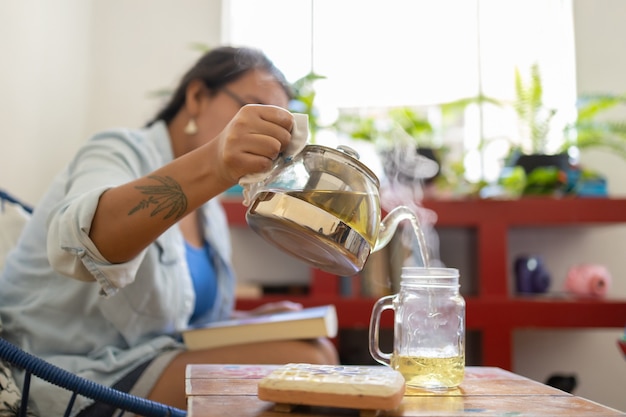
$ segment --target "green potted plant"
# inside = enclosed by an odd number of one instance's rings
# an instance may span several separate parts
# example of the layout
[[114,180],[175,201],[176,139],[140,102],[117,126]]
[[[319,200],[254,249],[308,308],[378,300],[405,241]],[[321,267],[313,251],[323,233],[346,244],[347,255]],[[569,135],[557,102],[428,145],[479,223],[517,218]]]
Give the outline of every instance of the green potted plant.
[[523,76],[518,67],[515,71],[515,89],[516,97],[512,107],[516,113],[521,135],[524,142],[513,147],[498,181],[499,185],[505,190],[505,194],[515,198],[524,195],[556,195],[570,192],[567,175],[570,169],[569,155],[559,150],[555,153],[550,153],[548,147],[548,138],[556,110],[545,105],[543,101],[543,86],[539,67],[536,63],[531,66],[527,77]]
[[[626,106],[626,95],[606,94],[592,94],[580,96],[576,103],[578,112],[576,120],[565,126],[563,133],[564,141],[556,154],[545,154],[545,144],[550,120],[554,115],[554,111],[539,111],[542,106],[541,97],[542,89],[538,70],[535,65],[532,70],[531,82],[524,86],[518,72],[517,79],[518,98],[516,110],[520,119],[523,114],[527,125],[532,134],[534,154],[518,153],[515,166],[524,168],[524,173],[515,173],[509,168],[507,175],[509,180],[516,177],[515,184],[524,183],[522,195],[549,195],[557,192],[568,194],[602,196],[606,195],[606,183],[602,175],[582,166],[570,166],[568,155],[573,147],[579,150],[594,149],[604,149],[626,160],[626,121],[604,117],[606,112]],[[544,115],[533,119],[532,114]],[[506,183],[507,179],[503,178],[501,183]]]
[[529,75],[527,79],[523,77],[518,67],[515,71],[515,85],[516,99],[513,104],[518,120],[522,138],[527,139],[526,147],[522,145],[514,148],[510,158],[513,166],[521,166],[528,175],[537,168],[552,167],[564,170],[568,167],[568,156],[565,152],[553,153],[548,153],[548,137],[553,119],[556,113],[556,109],[546,107],[543,102],[543,87],[539,67],[536,63],[531,66]]

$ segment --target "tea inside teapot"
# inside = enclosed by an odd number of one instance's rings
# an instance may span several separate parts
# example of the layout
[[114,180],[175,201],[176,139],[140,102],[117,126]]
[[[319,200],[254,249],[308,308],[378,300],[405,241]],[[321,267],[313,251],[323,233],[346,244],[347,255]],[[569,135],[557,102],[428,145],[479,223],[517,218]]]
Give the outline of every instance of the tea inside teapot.
[[316,145],[307,145],[302,152],[275,169],[267,179],[254,187],[255,194],[246,214],[246,219],[250,227],[267,241],[284,251],[319,269],[341,276],[351,276],[361,271],[370,253],[386,245],[392,236],[398,222],[406,218],[416,219],[414,213],[407,207],[402,206],[392,211],[382,223],[379,196],[379,180],[368,168],[359,161],[357,153],[348,148],[334,149]]
[[288,253],[318,268],[338,275],[349,276],[359,272],[369,255],[373,244],[357,231],[367,228],[367,216],[362,214],[362,210],[346,207],[344,211],[327,208],[332,203],[334,208],[338,201],[359,201],[359,196],[348,192],[323,190],[321,191],[270,191],[262,192],[249,208],[246,216],[249,226],[266,240]]
[[263,182],[254,186],[255,195],[246,215],[246,219],[251,228],[266,240],[288,253],[320,269],[340,275],[352,275],[360,271],[372,248],[375,244],[380,224],[379,182],[377,177],[357,159],[359,155],[350,148],[342,147],[337,149],[316,145],[308,145],[291,159],[279,164]]
[[301,199],[322,209],[335,216],[362,236],[371,246],[375,246],[375,241],[370,237],[376,234],[375,225],[370,222],[370,217],[369,208],[366,200],[368,196],[363,192],[355,192],[340,190],[310,190],[306,191],[297,191],[285,193],[288,195]]

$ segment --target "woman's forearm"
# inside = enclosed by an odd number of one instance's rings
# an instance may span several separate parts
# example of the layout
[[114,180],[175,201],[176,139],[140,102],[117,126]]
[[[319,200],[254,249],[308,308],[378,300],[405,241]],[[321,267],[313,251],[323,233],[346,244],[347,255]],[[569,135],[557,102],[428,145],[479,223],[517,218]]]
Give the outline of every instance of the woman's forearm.
[[228,188],[229,184],[219,179],[219,173],[212,169],[211,164],[201,163],[203,159],[202,150],[198,149],[178,159],[146,176],[120,186],[112,188],[103,193],[99,201],[90,230],[89,236],[103,256],[110,262],[115,263],[126,262],[136,256],[166,230],[208,200]]

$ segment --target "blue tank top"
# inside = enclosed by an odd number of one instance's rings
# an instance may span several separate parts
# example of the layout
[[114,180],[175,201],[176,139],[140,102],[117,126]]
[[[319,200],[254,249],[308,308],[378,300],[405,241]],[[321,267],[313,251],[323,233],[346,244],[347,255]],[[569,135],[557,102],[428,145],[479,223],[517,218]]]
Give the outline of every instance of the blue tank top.
[[192,279],[196,297],[195,307],[190,320],[192,322],[212,308],[215,302],[217,290],[217,282],[215,269],[213,261],[212,249],[206,240],[202,248],[194,247],[185,242],[186,253],[186,257]]

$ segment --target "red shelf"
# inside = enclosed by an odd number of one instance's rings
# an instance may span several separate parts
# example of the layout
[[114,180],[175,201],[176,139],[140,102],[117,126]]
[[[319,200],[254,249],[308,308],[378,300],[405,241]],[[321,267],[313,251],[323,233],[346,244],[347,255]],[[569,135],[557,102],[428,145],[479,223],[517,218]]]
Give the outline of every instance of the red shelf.
[[434,211],[438,217],[437,226],[469,227],[476,230],[478,261],[479,295],[486,296],[496,295],[505,296],[509,294],[506,277],[508,269],[507,260],[507,233],[509,229],[522,226],[569,226],[583,224],[594,224],[626,222],[626,199],[586,198],[526,198],[517,200],[477,200],[425,201],[424,206]]
[[436,212],[438,217],[438,224],[449,226],[483,226],[488,223],[499,222],[509,226],[532,226],[569,225],[581,223],[615,223],[626,222],[626,199],[590,198],[524,198],[516,200],[432,200],[424,202],[424,206]]
[[245,214],[248,208],[242,204],[242,199],[237,197],[224,197],[221,201],[225,209],[227,218],[230,225],[237,226],[247,226],[245,218]]
[[[467,328],[476,330],[493,327],[512,328],[585,328],[591,327],[604,328],[623,327],[626,319],[626,300],[557,299],[545,298],[486,298],[467,297]],[[290,300],[300,302],[307,307],[322,304],[336,304],[340,327],[365,328],[369,327],[369,319],[375,299],[359,297],[350,298],[335,296],[289,296]],[[237,308],[250,309],[269,301],[277,301],[285,298],[281,295],[272,295],[257,299],[241,299],[237,301]],[[390,316],[382,316],[381,327],[393,327]]]
[[[521,226],[566,226],[617,223],[626,223],[626,199],[588,198],[525,198],[518,200],[473,200],[425,201],[423,205],[437,213],[437,227],[461,227],[475,229],[478,258],[478,294],[474,297],[467,297],[467,329],[480,331],[482,338],[482,365],[500,367],[512,371],[512,338],[514,330],[520,328],[622,328],[626,323],[626,300],[606,300],[537,297],[529,298],[511,297],[507,284],[507,234],[509,229]],[[369,298],[339,296],[339,280],[327,273],[312,269],[311,287],[307,296],[289,297],[306,305],[336,304],[340,328],[367,328],[374,300]],[[233,225],[246,226],[245,217],[246,208],[236,199],[223,200],[229,221]],[[248,309],[282,296],[267,296],[260,299],[238,301],[238,308]],[[392,327],[391,317],[382,317],[381,326]]]

